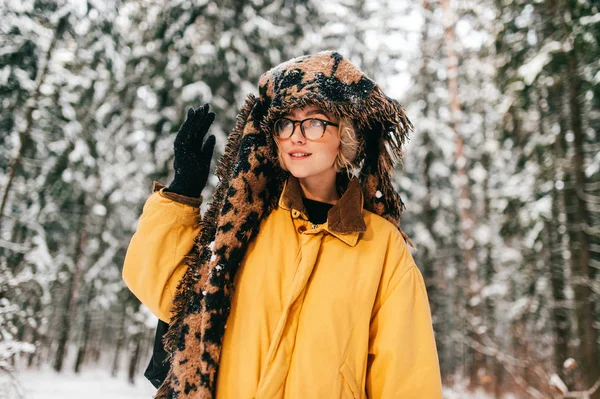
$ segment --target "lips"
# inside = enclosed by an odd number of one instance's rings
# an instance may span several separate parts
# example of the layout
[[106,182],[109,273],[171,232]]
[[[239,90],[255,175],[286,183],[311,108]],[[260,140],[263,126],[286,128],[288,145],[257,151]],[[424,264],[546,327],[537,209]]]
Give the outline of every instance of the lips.
[[309,156],[313,154],[309,153],[303,152],[298,151],[294,151],[287,154],[293,159],[301,159],[309,157]]

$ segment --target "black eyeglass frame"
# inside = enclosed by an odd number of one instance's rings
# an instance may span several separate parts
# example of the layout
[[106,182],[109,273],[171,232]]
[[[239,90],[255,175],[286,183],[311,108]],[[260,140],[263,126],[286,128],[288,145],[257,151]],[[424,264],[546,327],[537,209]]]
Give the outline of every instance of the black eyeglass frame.
[[[328,126],[340,127],[338,126],[340,125],[329,121],[318,118],[310,117],[312,118],[307,118],[303,120],[295,120],[288,118],[281,118],[276,121],[274,125],[274,133],[277,138],[282,139],[287,139],[293,136],[297,124],[299,124],[301,133],[305,139],[313,141],[322,138],[324,135]],[[319,137],[314,139],[308,138],[305,133],[303,123],[311,120],[315,120],[319,121],[323,123],[323,131]],[[277,132],[277,127],[276,129],[277,124],[285,120],[289,121],[293,124],[293,128],[289,136],[285,137],[280,136]]]

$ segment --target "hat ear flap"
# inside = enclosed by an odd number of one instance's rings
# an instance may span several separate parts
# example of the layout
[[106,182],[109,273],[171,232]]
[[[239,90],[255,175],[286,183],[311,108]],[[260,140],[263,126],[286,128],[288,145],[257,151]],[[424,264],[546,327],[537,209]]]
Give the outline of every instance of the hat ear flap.
[[365,208],[389,221],[400,230],[403,236],[408,243],[413,246],[412,242],[400,228],[401,215],[405,207],[398,192],[393,188],[391,176],[394,170],[394,161],[390,152],[394,150],[384,137],[384,124],[378,122],[373,124],[367,134],[363,134],[364,142],[364,158],[365,162],[363,168],[363,192],[365,200],[364,204]]
[[365,208],[389,221],[395,226],[399,227],[401,214],[404,208],[403,204],[398,193],[392,188],[390,176],[370,173],[365,176],[363,193],[365,198]]
[[401,215],[405,208],[400,196],[394,189],[391,182],[391,177],[389,173],[369,173],[364,176],[363,184],[364,208],[384,218],[397,227],[407,243],[414,248],[414,245],[408,236],[400,227]]

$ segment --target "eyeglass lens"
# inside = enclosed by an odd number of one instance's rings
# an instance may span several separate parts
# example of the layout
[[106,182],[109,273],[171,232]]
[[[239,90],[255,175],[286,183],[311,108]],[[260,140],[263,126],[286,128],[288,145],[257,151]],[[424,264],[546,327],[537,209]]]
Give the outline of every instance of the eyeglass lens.
[[292,136],[296,124],[300,124],[301,130],[306,138],[313,140],[319,139],[324,134],[326,127],[326,123],[317,119],[308,119],[301,121],[293,121],[285,118],[278,121],[275,126],[276,135],[282,138],[288,138]]

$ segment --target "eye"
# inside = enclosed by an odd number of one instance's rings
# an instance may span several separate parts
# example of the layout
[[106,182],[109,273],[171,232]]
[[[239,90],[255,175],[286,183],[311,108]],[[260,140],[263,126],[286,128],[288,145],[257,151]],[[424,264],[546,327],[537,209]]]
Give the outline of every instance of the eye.
[[293,125],[293,124],[290,120],[286,119],[281,119],[279,122],[279,126],[283,129],[291,128]]
[[294,126],[293,122],[287,119],[279,119],[275,124],[275,133],[278,135],[284,134],[287,132],[292,131]]
[[323,127],[325,123],[323,121],[316,119],[310,119],[309,122],[309,127],[320,128],[322,128]]

